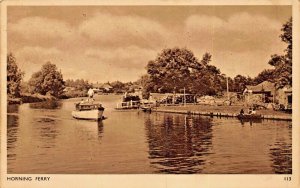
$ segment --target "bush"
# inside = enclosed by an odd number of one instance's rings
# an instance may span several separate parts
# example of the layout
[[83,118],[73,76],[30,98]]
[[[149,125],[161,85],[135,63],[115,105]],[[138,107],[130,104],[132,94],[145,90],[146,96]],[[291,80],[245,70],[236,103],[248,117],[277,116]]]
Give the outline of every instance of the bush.
[[87,97],[87,91],[77,90],[72,90],[70,91],[66,91],[63,95],[64,99],[66,96],[66,98],[70,98],[83,97]]

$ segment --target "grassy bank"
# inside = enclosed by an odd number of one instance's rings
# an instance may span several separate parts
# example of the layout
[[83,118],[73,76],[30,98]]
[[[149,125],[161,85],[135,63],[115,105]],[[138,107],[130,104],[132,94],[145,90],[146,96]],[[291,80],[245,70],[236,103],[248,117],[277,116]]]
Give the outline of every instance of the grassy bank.
[[12,98],[8,97],[8,104],[15,104],[28,103],[41,102],[51,100],[56,100],[56,98],[55,97],[46,95],[46,96],[38,94],[34,94],[24,93],[19,97],[21,98]]
[[[239,113],[242,108],[243,108],[245,112],[247,112],[247,108],[242,106],[222,106],[202,105],[187,105],[185,106],[163,106],[157,107],[158,110],[162,110],[187,111],[194,111],[211,113],[222,113],[235,114]],[[271,110],[272,109],[264,109],[262,110],[257,110],[257,114],[275,116],[290,117],[293,115],[284,112]]]

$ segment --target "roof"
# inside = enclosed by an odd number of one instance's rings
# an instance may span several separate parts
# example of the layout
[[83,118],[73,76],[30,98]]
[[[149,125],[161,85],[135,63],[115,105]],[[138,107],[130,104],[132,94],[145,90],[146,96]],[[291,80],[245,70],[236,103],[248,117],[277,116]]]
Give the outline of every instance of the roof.
[[275,92],[275,84],[271,82],[267,81],[265,81],[259,84],[254,86],[248,85],[247,84],[246,89],[247,91],[251,90],[253,92]]
[[111,88],[109,89],[113,88],[110,84],[106,83],[101,86],[104,88]]
[[287,93],[292,93],[292,87],[288,85],[284,87],[283,86],[282,90]]
[[160,93],[150,93],[150,97],[153,97],[151,98],[159,100],[167,98],[169,96],[173,96],[173,94],[171,93],[164,93],[166,94]]
[[94,86],[92,87],[97,88],[109,88],[109,89],[113,88],[110,84],[106,83],[105,84],[97,83],[92,85]]

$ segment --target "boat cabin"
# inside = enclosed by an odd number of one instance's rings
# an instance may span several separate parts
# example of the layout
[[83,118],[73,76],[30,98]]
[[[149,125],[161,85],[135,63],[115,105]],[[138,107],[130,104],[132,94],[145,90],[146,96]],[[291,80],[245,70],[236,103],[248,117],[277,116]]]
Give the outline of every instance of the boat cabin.
[[88,102],[90,103],[77,103],[75,104],[76,108],[76,110],[80,111],[95,110],[100,110],[104,109],[100,103],[94,103]]

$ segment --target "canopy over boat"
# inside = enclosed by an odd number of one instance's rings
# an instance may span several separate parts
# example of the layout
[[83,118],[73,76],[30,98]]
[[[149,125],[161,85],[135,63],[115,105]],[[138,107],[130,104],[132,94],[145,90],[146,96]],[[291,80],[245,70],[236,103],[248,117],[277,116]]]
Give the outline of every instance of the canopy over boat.
[[75,102],[76,110],[80,111],[89,110],[104,110],[104,107],[103,109],[102,104],[94,102],[95,101],[86,101],[82,102],[76,103]]

